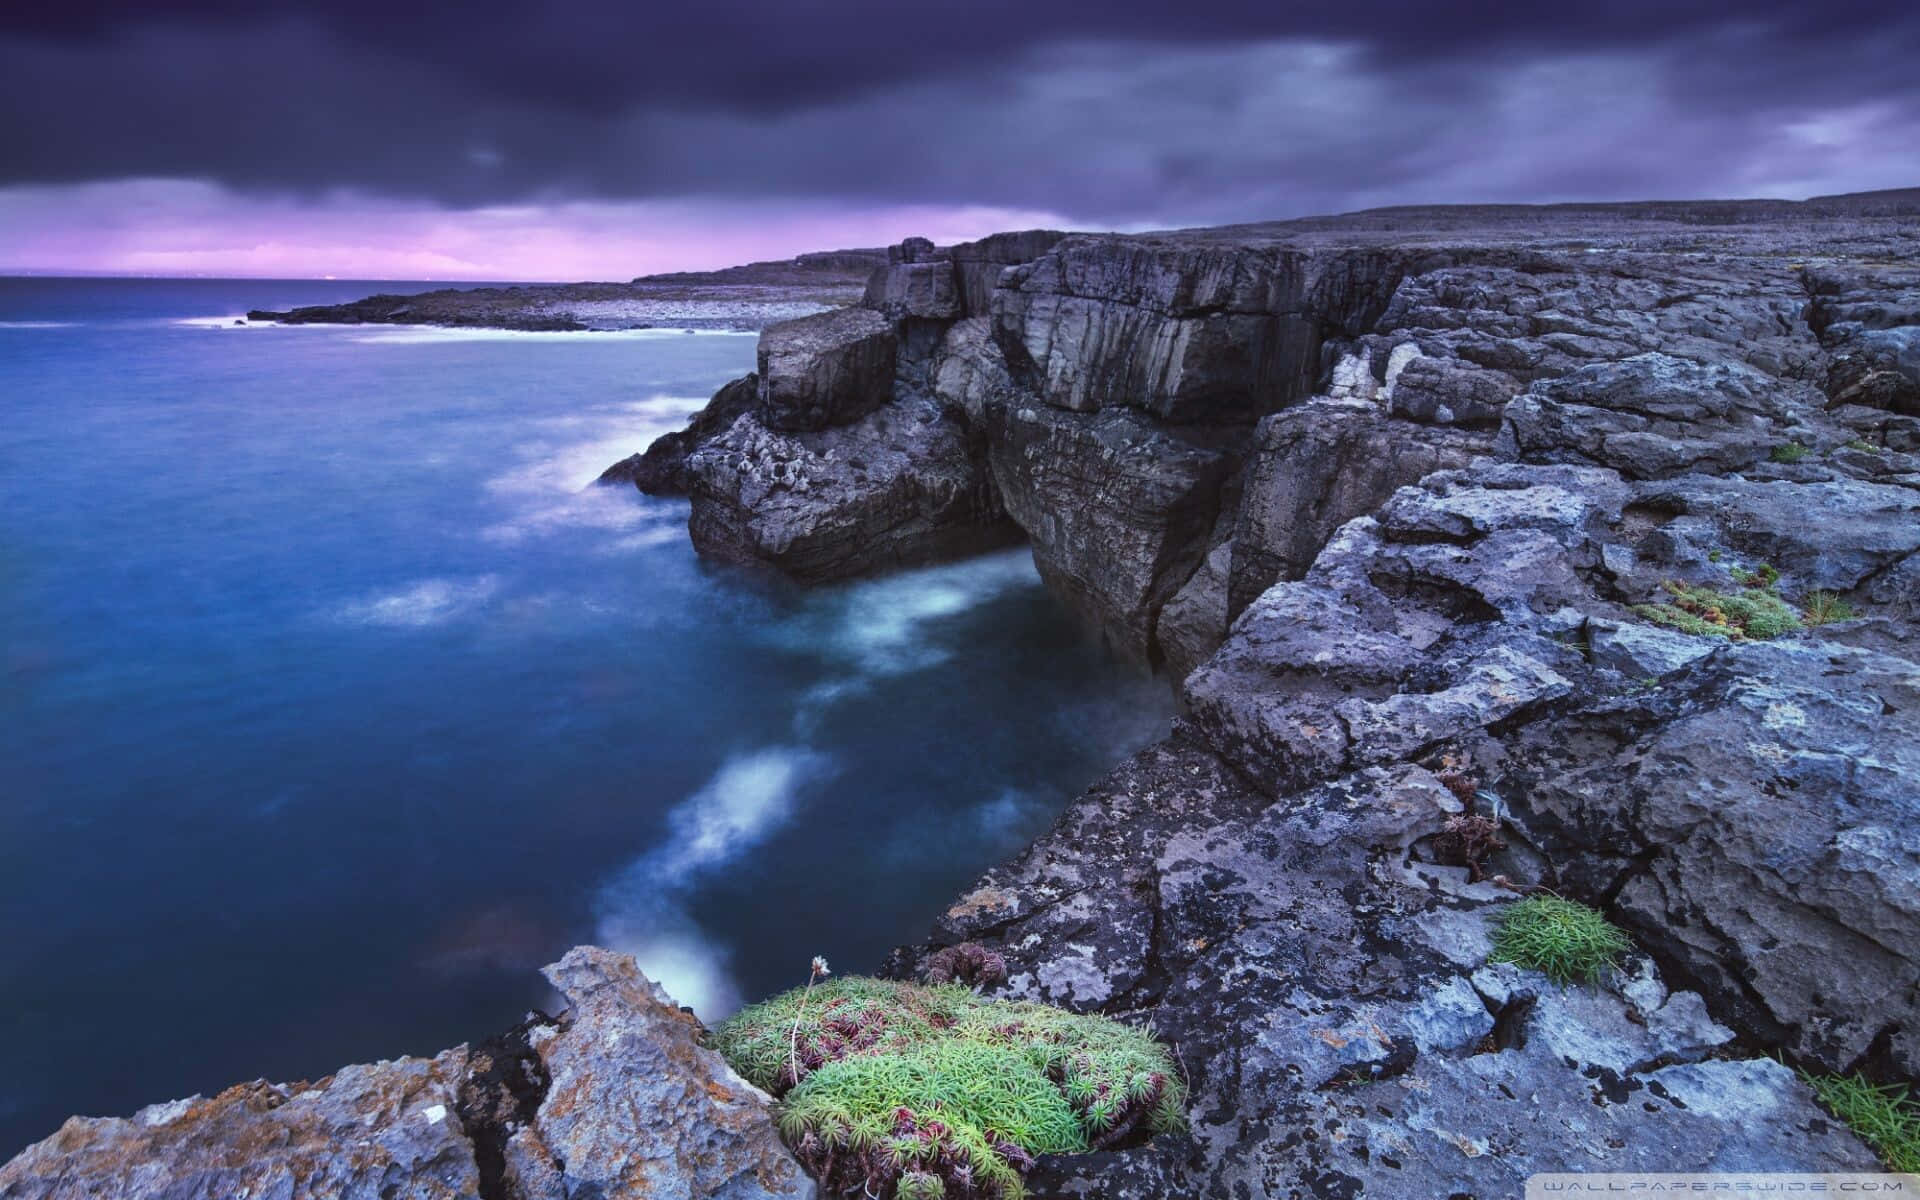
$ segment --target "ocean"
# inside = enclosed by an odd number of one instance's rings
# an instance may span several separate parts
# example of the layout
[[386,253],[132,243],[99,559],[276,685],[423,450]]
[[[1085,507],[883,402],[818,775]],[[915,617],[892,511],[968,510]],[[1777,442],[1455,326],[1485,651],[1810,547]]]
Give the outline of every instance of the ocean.
[[972,877],[1044,829],[1066,801],[1127,752],[1163,734],[1172,708],[1166,687],[1088,646],[1043,589],[1024,549],[812,591],[697,561],[685,537],[686,502],[588,486],[603,468],[684,421],[718,385],[752,368],[754,336],[706,331],[540,334],[400,328],[235,326],[235,314],[434,286],[367,282],[0,279],[0,1026],[11,1061],[0,1077],[0,1159],[52,1131],[67,1114],[105,1115],[258,1077],[287,1081],[486,1036],[557,1002],[535,969],[580,941],[622,948],[707,1019],[804,978],[816,953],[842,971],[874,970],[890,946],[914,938]]

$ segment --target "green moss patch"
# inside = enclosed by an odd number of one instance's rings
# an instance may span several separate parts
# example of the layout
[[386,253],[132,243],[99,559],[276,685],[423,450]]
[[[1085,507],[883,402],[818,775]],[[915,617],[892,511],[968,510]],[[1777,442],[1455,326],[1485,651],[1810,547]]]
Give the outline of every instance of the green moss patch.
[[1731,640],[1768,639],[1802,628],[1801,616],[1769,586],[1750,586],[1734,593],[1668,580],[1662,586],[1671,599],[1665,602],[1634,606],[1633,611],[1643,619],[1690,634],[1723,637]]
[[1632,945],[1624,933],[1607,921],[1601,913],[1585,905],[1553,895],[1537,895],[1504,907],[1496,918],[1493,961],[1509,962],[1545,973],[1557,983],[1596,980],[1605,969],[1615,964]]
[[744,1010],[712,1032],[712,1044],[744,1077],[781,1098],[777,1115],[783,1137],[829,1192],[908,1200],[1018,1197],[1035,1155],[1109,1148],[1182,1127],[1186,1093],[1173,1054],[1147,1034],[1102,1017],[1076,1014],[1036,1003],[988,1000],[958,986],[924,986],[847,976],[789,992]]
[[1896,1085],[1876,1086],[1861,1076],[1802,1075],[1822,1103],[1874,1149],[1893,1171],[1920,1173],[1920,1104],[1910,1098],[1906,1088]]

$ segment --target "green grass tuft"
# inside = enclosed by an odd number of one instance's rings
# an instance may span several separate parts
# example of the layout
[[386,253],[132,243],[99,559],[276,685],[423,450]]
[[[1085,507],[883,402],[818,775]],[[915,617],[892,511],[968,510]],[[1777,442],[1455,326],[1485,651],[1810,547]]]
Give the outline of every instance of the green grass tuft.
[[1807,595],[1803,609],[1805,625],[1816,627],[1851,620],[1858,615],[1855,609],[1845,600],[1832,591],[1815,591]]
[[1497,915],[1492,961],[1507,962],[1542,971],[1557,983],[1596,980],[1604,969],[1613,965],[1631,946],[1625,934],[1590,907],[1552,895],[1538,895],[1510,904]]
[[1788,441],[1773,448],[1770,454],[1770,462],[1788,464],[1796,463],[1808,457],[1812,451],[1806,446],[1795,441]]
[[[1672,598],[1670,602],[1638,605],[1632,610],[1643,619],[1691,634],[1723,637],[1731,640],[1768,639],[1802,628],[1802,622],[1793,608],[1768,586],[1753,586],[1731,593],[1669,580],[1662,585]],[[1748,579],[1760,579],[1760,572],[1748,573]]]
[[1883,453],[1883,448],[1867,440],[1856,438],[1843,443],[1844,448],[1857,451],[1876,454]]
[[1910,1099],[1906,1088],[1897,1085],[1875,1086],[1861,1076],[1814,1075],[1803,1072],[1802,1076],[1824,1106],[1874,1148],[1892,1171],[1920,1173],[1920,1102]]
[[712,1043],[746,1079],[782,1098],[777,1114],[781,1132],[798,1157],[832,1191],[894,1197],[1009,1198],[1021,1195],[1021,1177],[1037,1154],[1101,1148],[1184,1126],[1185,1090],[1172,1054],[1148,1034],[1103,1017],[1076,1014],[1037,1003],[989,1000],[959,986],[920,986],[855,976],[830,979],[747,1008],[712,1032]]

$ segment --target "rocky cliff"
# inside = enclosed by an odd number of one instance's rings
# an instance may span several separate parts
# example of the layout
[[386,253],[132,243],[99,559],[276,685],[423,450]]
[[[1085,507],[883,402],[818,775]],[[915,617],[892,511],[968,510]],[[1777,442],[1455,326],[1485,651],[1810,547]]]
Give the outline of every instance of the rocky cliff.
[[[806,342],[830,368],[776,366],[795,329],[765,333],[760,402],[686,457],[697,545],[818,579],[939,555],[1011,522],[1055,593],[1118,651],[1168,669],[1187,710],[1170,740],[1116,769],[1019,860],[989,873],[893,970],[910,975],[932,950],[972,940],[1007,958],[1014,993],[1148,1021],[1180,1044],[1197,1097],[1193,1140],[1047,1165],[1042,1194],[1201,1195],[1513,1194],[1536,1169],[1868,1167],[1873,1158],[1819,1109],[1785,1063],[1910,1081],[1920,1070],[1920,679],[1913,631],[1920,601],[1919,193],[1814,203],[1425,211],[1142,237],[1024,235],[945,250],[910,242],[869,283],[865,309],[893,328],[891,373],[866,344]],[[1542,887],[1598,905],[1631,932],[1639,951],[1607,988],[1568,993],[1525,971],[1488,965],[1488,913]],[[838,381],[817,428],[784,428],[765,371]],[[1774,603],[1787,624],[1749,632],[1709,603],[1675,607],[1676,590]],[[812,531],[860,525],[907,535],[843,542],[852,553],[795,556]],[[1485,819],[1500,845],[1468,846],[1465,819]]]
[[[1168,739],[1116,767],[1021,856],[988,872],[887,969],[912,976],[944,947],[976,942],[1005,960],[1007,992],[1151,1024],[1177,1048],[1193,1093],[1191,1136],[1039,1163],[1031,1184],[1039,1197],[1510,1196],[1537,1170],[1873,1169],[1872,1153],[1817,1104],[1793,1068],[1920,1078],[1920,192],[1808,202],[1416,210],[1136,237],[1016,233],[945,249],[916,239],[893,249],[854,308],[767,328],[756,373],[726,386],[694,424],[608,472],[611,480],[691,496],[690,535],[703,554],[829,580],[1025,538],[1049,587],[1117,651],[1165,669],[1185,708]],[[754,1098],[625,960],[582,950],[550,970],[573,1007],[488,1045],[152,1108],[127,1121],[77,1119],[0,1171],[0,1197],[243,1194],[524,1198],[810,1195]],[[1636,950],[1596,986],[1567,988],[1490,955],[1490,915],[1542,889],[1597,905],[1630,934]]]

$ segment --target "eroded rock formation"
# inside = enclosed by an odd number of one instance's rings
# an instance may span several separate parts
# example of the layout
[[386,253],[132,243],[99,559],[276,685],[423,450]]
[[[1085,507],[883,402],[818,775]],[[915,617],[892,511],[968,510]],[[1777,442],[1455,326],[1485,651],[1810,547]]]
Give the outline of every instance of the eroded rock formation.
[[217,1200],[248,1196],[308,1200],[672,1200],[813,1197],[816,1188],[781,1144],[768,1112],[768,1099],[699,1044],[699,1025],[622,955],[583,946],[545,970],[571,1006],[559,1020],[536,1019],[505,1037],[444,1052],[431,1060],[410,1058],[348,1068],[315,1083],[242,1083],[210,1099],[197,1097],[147,1107],[129,1119],[77,1117],[0,1169],[0,1195],[12,1200]]
[[[1115,770],[1020,860],[989,873],[894,970],[961,941],[1004,955],[1014,993],[1151,1021],[1181,1044],[1199,1096],[1192,1140],[1049,1164],[1036,1182],[1041,1195],[1356,1195],[1410,1182],[1433,1195],[1511,1193],[1535,1169],[1871,1167],[1873,1161],[1779,1061],[1895,1079],[1920,1076],[1920,697],[1912,646],[1920,567],[1920,433],[1907,394],[1912,281],[1907,216],[1852,217],[1837,202],[1822,208],[1707,206],[1663,212],[1488,213],[1422,233],[1332,221],[1142,238],[1067,237],[1002,270],[983,313],[949,286],[931,246],[904,246],[868,291],[901,347],[893,404],[932,398],[1058,595],[1118,649],[1172,670],[1188,711],[1173,739]],[[1488,958],[1488,917],[1517,894],[1543,887],[1605,907],[1641,950],[1605,988],[1569,991]],[[1672,584],[1738,591],[1774,575],[1782,610],[1843,618],[1767,641],[1689,634],[1647,619]],[[1492,791],[1504,850],[1465,864],[1444,835],[1464,778]],[[703,506],[757,511],[723,486]]]

